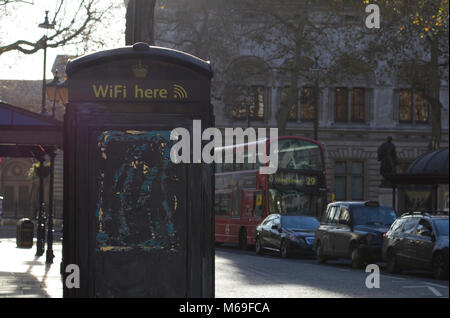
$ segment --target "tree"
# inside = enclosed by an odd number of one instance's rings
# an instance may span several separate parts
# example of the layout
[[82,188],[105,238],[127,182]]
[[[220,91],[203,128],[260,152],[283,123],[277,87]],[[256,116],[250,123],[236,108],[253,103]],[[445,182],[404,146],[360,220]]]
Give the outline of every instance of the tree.
[[423,97],[431,104],[431,115],[432,135],[430,149],[439,149],[441,137],[441,114],[442,104],[440,100],[441,80],[448,80],[448,59],[449,55],[448,44],[448,36],[449,4],[448,0],[431,0],[411,1],[389,0],[378,0],[374,1],[381,6],[386,17],[385,29],[392,32],[383,32],[385,42],[389,40],[391,55],[398,56],[400,52],[403,59],[395,61],[399,70],[415,89],[421,92]]
[[150,45],[154,45],[154,16],[155,6],[156,0],[126,0],[125,3],[127,8],[126,15],[126,45],[131,45],[137,42],[145,42]]
[[219,0],[158,0],[155,9],[155,42],[159,45],[172,48],[186,52],[213,63],[215,75],[212,80],[212,90],[211,92],[213,100],[222,100],[220,90],[226,68],[229,63],[238,42],[239,34],[235,31],[236,26],[233,22],[232,18],[235,14],[234,9],[227,1]]
[[[48,34],[36,40],[32,40],[18,39],[9,43],[3,44],[0,41],[0,55],[12,51],[18,51],[25,54],[33,54],[45,47],[54,48],[74,44],[76,45],[85,44],[90,41],[96,41],[102,45],[102,40],[98,38],[96,39],[92,36],[95,29],[94,25],[98,24],[102,21],[104,14],[113,6],[109,3],[106,7],[97,4],[98,1],[92,0],[80,0],[78,4],[74,6],[65,0],[57,0],[56,11],[51,13],[49,22],[54,25],[54,29],[49,29]],[[24,5],[30,6],[32,3],[22,0],[0,0],[0,10],[7,12],[7,10],[20,10],[19,6]]]
[[[237,1],[233,4],[239,9],[237,18],[248,24],[244,36],[263,48],[266,53],[266,62],[274,61],[281,66],[278,71],[283,77],[287,78],[288,88],[286,100],[277,110],[276,119],[280,135],[285,134],[287,122],[292,109],[297,109],[299,93],[299,85],[301,78],[306,82],[317,84],[317,80],[311,70],[316,58],[324,57],[330,49],[328,32],[340,27],[336,22],[339,18],[340,9],[344,6],[344,2],[336,0],[321,1],[313,0],[283,0],[279,1],[259,0]],[[318,106],[318,88],[316,86],[314,103]],[[314,111],[316,117],[318,112]]]

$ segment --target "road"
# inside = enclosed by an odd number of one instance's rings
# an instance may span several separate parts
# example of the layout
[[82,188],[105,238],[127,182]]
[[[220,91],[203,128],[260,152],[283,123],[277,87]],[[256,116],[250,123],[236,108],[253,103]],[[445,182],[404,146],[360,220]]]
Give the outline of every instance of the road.
[[383,264],[379,264],[381,269],[379,283],[379,288],[366,288],[366,278],[372,273],[367,273],[363,270],[352,269],[350,263],[346,261],[330,261],[323,265],[318,264],[314,258],[304,259],[299,258],[287,259],[282,259],[276,255],[257,255],[251,251],[243,251],[230,247],[221,247],[216,249],[215,275],[216,279],[216,298],[338,298],[344,297],[359,298],[448,298],[449,294],[448,290],[449,286],[448,281],[433,280],[429,273],[421,272],[408,273],[399,275],[393,275],[383,271]]

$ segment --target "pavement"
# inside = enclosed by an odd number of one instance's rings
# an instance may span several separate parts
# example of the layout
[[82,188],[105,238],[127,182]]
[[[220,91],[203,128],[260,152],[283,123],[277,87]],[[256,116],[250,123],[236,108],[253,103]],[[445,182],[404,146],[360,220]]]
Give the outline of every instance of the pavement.
[[62,247],[60,230],[56,230],[53,247],[55,257],[52,264],[46,264],[46,253],[39,257],[35,256],[36,252],[36,239],[34,239],[34,243],[32,248],[19,248],[16,246],[15,231],[15,226],[0,226],[0,298],[62,298],[62,294],[63,287],[60,272],[60,266],[62,258]]

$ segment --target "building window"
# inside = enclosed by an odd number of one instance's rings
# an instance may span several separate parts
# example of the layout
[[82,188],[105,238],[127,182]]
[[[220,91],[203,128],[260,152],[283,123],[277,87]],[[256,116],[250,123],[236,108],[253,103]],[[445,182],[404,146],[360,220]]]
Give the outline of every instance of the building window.
[[246,119],[249,115],[251,120],[264,120],[265,104],[266,100],[265,95],[265,88],[262,86],[254,86],[250,87],[242,86],[238,86],[233,89],[232,112],[232,117],[235,119]]
[[[298,105],[299,104],[295,103],[294,104],[290,106],[290,109],[288,115],[288,121],[297,121],[298,119]],[[281,96],[281,104],[284,108],[288,103],[288,98],[290,87],[285,87],[282,89]],[[297,102],[297,97],[295,99]]]
[[412,89],[401,89],[399,92],[399,122],[410,123],[416,122],[417,123],[429,123],[429,117],[430,105],[428,101],[423,97],[423,93],[417,91],[417,92]]
[[[290,108],[288,115],[288,121],[298,121],[298,104],[300,104],[300,119],[303,121],[313,121],[315,117],[315,112],[314,89],[311,87],[304,87],[300,89],[300,103],[298,103],[299,99],[298,93],[297,91],[296,102]],[[281,103],[283,106],[288,104],[288,95],[290,87],[283,87],[281,95]]]
[[416,122],[423,123],[428,123],[429,119],[429,112],[430,106],[428,101],[423,97],[423,94],[424,93],[420,92],[415,95],[415,114],[416,114],[415,118]]
[[402,122],[411,122],[412,120],[412,114],[413,104],[412,95],[412,91],[408,89],[401,89],[399,93],[399,121]]
[[348,92],[347,88],[336,88],[335,91],[335,98],[334,102],[335,114],[335,121],[339,122],[340,121],[347,121],[347,117],[348,97]]
[[346,191],[347,187],[346,166],[346,162],[344,161],[342,162],[336,162],[335,165],[335,196],[336,200],[345,200],[347,196],[346,194],[347,190]]
[[[335,121],[338,122],[365,122],[365,117],[366,99],[365,88],[353,88],[349,89],[344,87],[340,87],[335,89],[334,105],[335,109]],[[349,98],[349,90],[351,92],[350,101]],[[350,112],[348,111],[350,108]]]
[[352,91],[352,121],[357,122],[364,122],[365,120],[365,92],[364,88],[353,88]]
[[335,161],[335,200],[364,200],[364,190],[365,186],[364,175],[364,162],[355,160],[347,160],[343,161]]
[[315,118],[315,105],[316,103],[314,99],[314,89],[311,87],[303,87],[302,90],[302,94],[300,110],[300,116],[301,120],[306,121],[313,121]]

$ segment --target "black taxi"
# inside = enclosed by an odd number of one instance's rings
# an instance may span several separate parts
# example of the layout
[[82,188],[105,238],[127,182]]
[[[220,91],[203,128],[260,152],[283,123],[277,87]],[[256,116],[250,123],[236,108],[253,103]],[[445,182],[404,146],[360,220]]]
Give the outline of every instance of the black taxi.
[[316,232],[314,244],[318,262],[323,263],[329,259],[347,258],[352,260],[352,267],[357,268],[362,268],[365,264],[382,260],[381,255],[381,251],[383,240],[383,236],[388,230],[397,217],[396,213],[392,207],[381,205],[375,201],[358,202],[360,201],[341,201],[331,203],[327,206],[327,210],[321,220],[321,224]]

